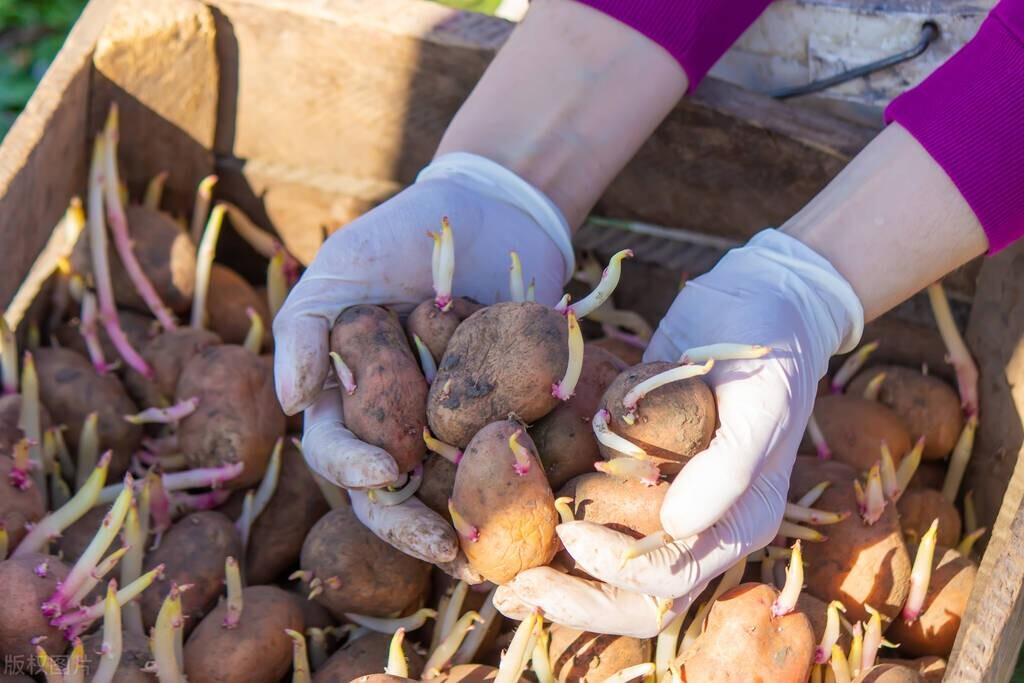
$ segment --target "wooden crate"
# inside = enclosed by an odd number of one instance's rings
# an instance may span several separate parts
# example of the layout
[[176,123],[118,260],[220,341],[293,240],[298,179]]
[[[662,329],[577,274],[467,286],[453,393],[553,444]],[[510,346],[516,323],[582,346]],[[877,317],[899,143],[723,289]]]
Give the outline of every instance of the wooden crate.
[[[0,270],[0,303],[9,300],[71,198],[84,192],[89,145],[112,101],[122,108],[121,154],[125,178],[136,193],[157,172],[170,170],[166,196],[170,207],[186,211],[199,178],[214,171],[221,177],[216,194],[240,205],[258,222],[276,231],[298,258],[308,263],[326,234],[401,189],[429,159],[445,127],[512,28],[510,23],[414,0],[91,0],[42,84],[0,148],[0,237],[5,245]],[[602,197],[597,212],[739,240],[784,220],[818,191],[876,132],[800,106],[780,103],[712,79],[676,108]],[[983,415],[978,447],[967,483],[975,489],[983,523],[995,524],[969,612],[958,639],[947,681],[1007,681],[1024,634],[1021,588],[1024,578],[1024,470],[1015,467],[1024,434],[1015,394],[1022,370],[1016,351],[1024,326],[1024,301],[1013,278],[1020,249],[984,263],[975,293],[973,269],[962,272],[956,291],[977,299],[968,335],[981,360]],[[226,230],[219,256],[255,278],[260,275],[259,261]]]

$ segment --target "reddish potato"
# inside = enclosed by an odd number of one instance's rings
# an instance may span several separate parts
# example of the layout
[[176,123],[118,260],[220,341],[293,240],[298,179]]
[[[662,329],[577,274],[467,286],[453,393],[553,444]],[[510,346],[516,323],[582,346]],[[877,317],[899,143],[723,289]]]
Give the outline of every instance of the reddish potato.
[[961,534],[961,521],[960,514],[956,507],[945,499],[940,491],[922,488],[908,490],[900,497],[897,506],[901,525],[905,533],[912,533],[915,538],[920,538],[927,530],[934,519],[939,519],[937,540],[938,546],[955,547],[959,542]]
[[924,683],[942,683],[945,673],[947,664],[945,660],[939,657],[929,656],[910,660],[898,659],[890,659],[880,658],[877,663],[884,664],[893,664],[907,667],[915,669],[922,676]]
[[892,664],[878,664],[859,675],[854,679],[854,683],[924,683],[925,679],[917,670],[909,667]]
[[[385,668],[388,660],[388,652],[391,640],[389,635],[371,632],[346,644],[331,656],[316,672],[313,683],[349,683],[358,677],[378,674]],[[425,659],[406,642],[402,647],[408,663],[410,677],[418,678],[425,663]]]
[[10,477],[14,463],[12,458],[0,455],[0,522],[7,531],[9,547],[14,549],[27,532],[26,525],[38,522],[46,513],[44,494],[34,484],[23,490],[11,484]]
[[125,374],[125,385],[136,401],[145,406],[163,406],[169,404],[175,398],[178,382],[187,363],[194,357],[207,348],[221,343],[220,339],[214,332],[187,327],[163,332],[149,340],[140,348],[140,353],[155,373],[153,379],[148,379],[130,368]]
[[47,652],[52,656],[60,655],[66,650],[66,643],[60,630],[50,625],[48,619],[43,616],[40,605],[54,594],[58,584],[66,578],[69,570],[65,564],[53,557],[35,553],[0,561],[0,657],[18,659],[31,662],[35,661],[33,639],[45,636]]
[[585,346],[581,376],[572,398],[557,407],[530,428],[530,433],[538,450],[551,487],[557,489],[576,476],[593,471],[593,465],[601,456],[590,422],[599,407],[602,396],[619,373],[625,369],[625,364],[610,352],[589,344]]
[[431,430],[441,440],[464,449],[474,435],[488,424],[513,414],[526,423],[535,422],[555,408],[560,401],[552,394],[552,387],[564,376],[568,363],[568,335],[566,318],[552,309],[533,302],[507,302],[493,305],[476,312],[462,323],[451,338],[428,394],[427,415]]
[[422,460],[426,451],[423,434],[427,389],[425,378],[412,352],[396,315],[379,306],[361,305],[348,308],[339,316],[331,332],[331,349],[341,357],[353,374],[356,389],[350,394],[345,393],[343,401],[345,424],[359,439],[383,449],[394,458],[401,474],[414,469]]
[[[532,441],[521,424],[512,419],[488,424],[470,442],[457,469],[452,501],[455,512],[462,520],[456,520],[460,544],[471,566],[489,581],[499,584],[508,582],[523,570],[548,564],[553,558],[558,546],[555,530],[558,520],[552,493],[543,472]],[[518,456],[513,453],[509,441],[515,435],[521,450]]]
[[866,471],[881,459],[880,447],[883,442],[888,445],[895,464],[911,449],[910,432],[896,413],[880,403],[852,395],[833,395],[820,398],[815,403],[814,416],[831,451],[834,459],[847,463],[859,471]]
[[428,299],[417,306],[409,316],[406,322],[406,328],[410,336],[417,335],[430,352],[435,361],[440,361],[451,337],[460,323],[465,319],[484,306],[470,299],[460,297],[452,300],[452,308],[443,312],[437,308],[434,298]]
[[241,344],[245,339],[251,326],[251,321],[246,312],[250,308],[260,315],[265,326],[264,346],[270,342],[271,319],[266,297],[261,297],[245,279],[233,270],[219,263],[214,263],[211,269],[207,303],[207,318],[209,328],[227,344]]
[[440,455],[429,453],[423,461],[423,476],[421,484],[416,494],[423,503],[443,517],[448,518],[448,501],[451,497],[454,487],[457,468],[455,464]]
[[578,520],[602,524],[617,531],[639,538],[661,531],[660,508],[669,487],[669,482],[662,481],[654,486],[647,486],[635,480],[622,480],[607,474],[594,472],[574,478],[559,492],[559,496],[569,496],[573,498],[574,517]]
[[187,634],[215,604],[222,592],[225,579],[224,565],[227,557],[239,557],[241,553],[241,540],[233,523],[222,513],[214,511],[203,511],[190,514],[177,522],[165,533],[158,548],[149,552],[145,558],[144,571],[149,571],[161,563],[165,566],[163,574],[140,597],[143,619],[147,629],[154,625],[160,608],[172,585],[182,586],[187,584],[192,586],[182,594],[182,611],[186,617],[185,630]]
[[[117,683],[157,683],[158,679],[155,674],[143,670],[153,658],[148,639],[144,636],[125,629],[122,635],[122,654],[113,680]],[[95,655],[100,652],[103,644],[103,634],[102,629],[82,638],[89,676],[93,675],[99,664],[99,658]]]
[[198,397],[198,408],[179,423],[178,434],[180,447],[193,467],[212,467],[239,462],[245,464],[242,473],[225,484],[233,488],[242,488],[255,485],[262,478],[276,439],[284,434],[285,419],[276,398],[272,370],[262,358],[239,346],[221,345],[206,348],[188,362],[178,383],[176,402]]
[[392,616],[415,604],[424,594],[428,586],[430,565],[402,553],[378,538],[357,519],[348,503],[330,512],[319,520],[306,537],[301,552],[301,567],[323,582],[323,592],[315,598],[339,620],[348,612],[380,617]]
[[709,611],[704,631],[682,658],[683,680],[689,683],[714,683],[718,681],[771,681],[775,683],[806,683],[810,674],[816,644],[811,624],[807,616],[798,610],[781,617],[772,616],[772,606],[779,594],[774,587],[754,583],[740,585],[722,594]]
[[651,641],[628,637],[584,632],[553,624],[550,629],[550,645],[549,654],[552,671],[558,683],[600,683],[621,669],[650,661],[652,657]]
[[[612,431],[644,449],[659,466],[662,474],[676,474],[688,460],[708,447],[716,427],[717,410],[713,394],[707,385],[698,377],[663,385],[644,396],[637,405],[634,423],[630,425],[626,420],[627,411],[623,400],[629,391],[638,384],[677,365],[673,363],[651,362],[625,370],[614,381],[605,393],[600,405],[610,414],[609,426]],[[608,460],[618,454],[601,444],[602,455]]]

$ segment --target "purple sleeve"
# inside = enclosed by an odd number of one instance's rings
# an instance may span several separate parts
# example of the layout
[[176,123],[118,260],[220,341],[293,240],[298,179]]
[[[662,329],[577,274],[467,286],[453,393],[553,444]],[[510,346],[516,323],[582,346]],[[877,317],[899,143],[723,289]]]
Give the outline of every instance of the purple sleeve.
[[984,21],[977,35],[956,54],[918,86],[895,99],[885,111],[886,122],[897,122],[909,131],[950,177],[979,220],[988,238],[990,253],[994,253],[1024,235],[1024,0],[1002,0]]
[[772,0],[578,0],[628,25],[661,46],[677,60],[687,75],[691,92],[714,64],[755,20]]

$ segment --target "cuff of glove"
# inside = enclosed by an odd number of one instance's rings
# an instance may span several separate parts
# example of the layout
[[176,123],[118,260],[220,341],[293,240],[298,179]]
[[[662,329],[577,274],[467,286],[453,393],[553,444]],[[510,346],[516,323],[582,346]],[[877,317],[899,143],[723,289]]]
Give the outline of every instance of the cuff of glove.
[[565,269],[563,283],[567,283],[575,270],[575,258],[571,240],[571,231],[565,218],[556,205],[543,193],[513,172],[486,157],[464,152],[456,152],[443,155],[435,159],[417,175],[416,182],[442,178],[455,182],[480,194],[513,206],[531,217],[555,244],[563,258]]

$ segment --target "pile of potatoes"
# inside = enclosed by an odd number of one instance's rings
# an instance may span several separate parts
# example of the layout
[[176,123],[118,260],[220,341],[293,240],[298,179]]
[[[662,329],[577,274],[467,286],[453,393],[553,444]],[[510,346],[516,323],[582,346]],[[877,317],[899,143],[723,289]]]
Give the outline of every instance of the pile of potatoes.
[[[965,419],[957,393],[943,380],[908,367],[866,364],[872,346],[855,354],[822,388],[805,448],[792,474],[788,517],[774,542],[733,567],[655,640],[585,633],[545,622],[538,614],[516,623],[496,612],[493,592],[525,569],[546,565],[590,579],[560,546],[554,527],[568,519],[592,521],[644,540],[663,535],[658,512],[672,476],[711,442],[718,422],[714,394],[702,378],[716,359],[771,352],[767,347],[725,348],[675,363],[641,361],[650,328],[610,300],[628,250],[615,255],[606,268],[580,270],[591,291],[550,308],[533,301],[514,257],[511,300],[487,306],[451,293],[455,233],[446,220],[434,238],[435,294],[404,316],[381,306],[359,305],[340,312],[329,338],[348,429],[396,458],[401,480],[370,495],[382,505],[415,497],[453,523],[474,586],[394,549],[359,523],[345,493],[308,470],[300,448],[301,422],[284,416],[274,396],[269,323],[297,275],[297,265],[280,244],[228,204],[210,205],[211,178],[201,184],[191,222],[161,211],[162,176],[135,203],[118,179],[116,111],[97,140],[85,208],[74,202],[64,220],[86,227],[15,330],[1,329],[0,470],[0,657],[7,665],[0,682],[37,680],[265,682],[434,681],[691,681],[940,681],[977,571],[972,546],[979,536],[970,501],[957,491],[977,419]],[[267,261],[267,282],[258,288],[212,258],[224,217]]]

